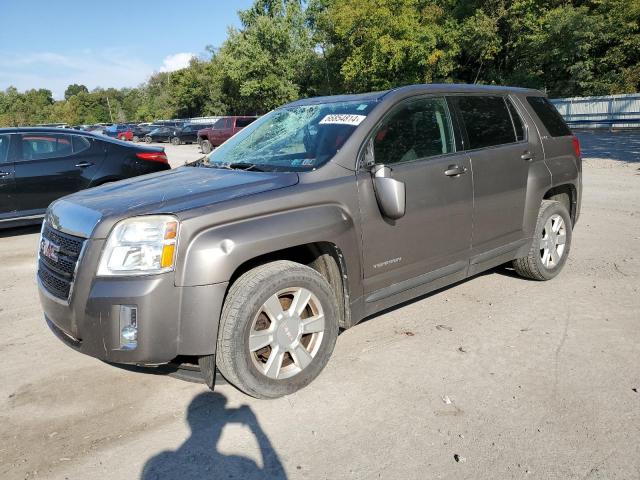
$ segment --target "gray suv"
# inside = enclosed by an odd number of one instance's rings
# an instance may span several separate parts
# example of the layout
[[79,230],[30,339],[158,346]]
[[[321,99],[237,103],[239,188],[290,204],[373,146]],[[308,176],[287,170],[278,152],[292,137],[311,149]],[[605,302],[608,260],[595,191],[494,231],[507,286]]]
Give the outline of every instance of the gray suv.
[[108,362],[152,366],[196,356],[206,383],[213,388],[216,369],[236,387],[254,397],[273,398],[294,392],[310,383],[328,362],[340,331],[381,310],[509,262],[521,276],[544,281],[557,276],[567,259],[581,201],[581,163],[579,143],[550,102],[539,91],[515,88],[456,85],[414,85],[381,92],[307,99],[288,104],[265,115],[198,162],[177,169],[110,184],[68,196],[50,205],[42,228],[37,277],[45,319],[52,331],[70,347]]

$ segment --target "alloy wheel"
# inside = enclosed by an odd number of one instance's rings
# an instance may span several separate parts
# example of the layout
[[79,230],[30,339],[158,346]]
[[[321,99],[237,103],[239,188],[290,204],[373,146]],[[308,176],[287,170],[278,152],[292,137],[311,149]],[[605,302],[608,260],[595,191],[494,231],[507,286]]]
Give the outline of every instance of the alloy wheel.
[[549,269],[553,268],[559,264],[565,249],[566,239],[566,226],[562,217],[557,214],[553,214],[546,222],[544,226],[540,243],[540,252],[542,264]]
[[249,352],[253,363],[260,373],[274,380],[289,378],[299,373],[309,365],[317,354],[321,345],[325,329],[325,318],[323,308],[316,296],[306,288],[297,287],[282,290],[269,297],[259,310],[252,323],[249,334]]

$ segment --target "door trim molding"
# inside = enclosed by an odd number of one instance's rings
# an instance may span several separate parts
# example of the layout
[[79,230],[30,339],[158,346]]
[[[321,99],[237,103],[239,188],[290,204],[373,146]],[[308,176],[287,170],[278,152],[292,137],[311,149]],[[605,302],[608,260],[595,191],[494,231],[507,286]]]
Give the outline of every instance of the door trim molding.
[[462,271],[468,266],[468,262],[466,261],[459,261],[449,265],[421,275],[399,282],[375,291],[366,297],[365,302],[370,303],[378,301],[431,282],[443,277]]

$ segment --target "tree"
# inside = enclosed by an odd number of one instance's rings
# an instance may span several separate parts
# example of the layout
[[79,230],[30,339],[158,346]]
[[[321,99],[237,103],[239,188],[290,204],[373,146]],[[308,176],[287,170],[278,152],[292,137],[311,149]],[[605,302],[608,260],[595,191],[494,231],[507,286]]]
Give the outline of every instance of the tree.
[[77,84],[70,84],[65,91],[64,96],[65,100],[69,100],[69,98],[80,93],[87,93],[89,92],[86,86],[85,85]]

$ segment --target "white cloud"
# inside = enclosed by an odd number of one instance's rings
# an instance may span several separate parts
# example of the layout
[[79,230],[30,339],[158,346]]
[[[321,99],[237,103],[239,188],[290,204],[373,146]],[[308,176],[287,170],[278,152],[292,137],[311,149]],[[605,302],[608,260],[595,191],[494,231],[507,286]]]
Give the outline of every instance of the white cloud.
[[[61,99],[67,86],[74,83],[83,84],[91,90],[97,87],[110,88],[134,87],[147,80],[154,71],[158,71],[158,67],[131,56],[131,52],[119,49],[104,49],[99,51],[84,49],[63,54],[48,52],[37,52],[26,54],[18,54],[0,49],[0,91],[14,85],[20,91],[35,88],[45,88],[52,91],[54,98]],[[165,58],[159,71],[173,71],[186,67],[194,54],[185,52],[170,55]]]
[[194,53],[183,52],[166,56],[160,69],[161,72],[170,72],[182,69],[188,66],[190,61],[195,55]]

